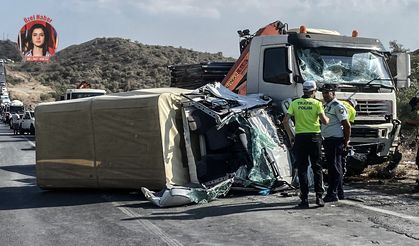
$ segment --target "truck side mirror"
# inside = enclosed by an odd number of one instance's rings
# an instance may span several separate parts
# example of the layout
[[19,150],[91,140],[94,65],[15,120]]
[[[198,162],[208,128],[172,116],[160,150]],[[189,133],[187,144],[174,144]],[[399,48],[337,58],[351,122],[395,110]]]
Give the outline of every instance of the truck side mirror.
[[392,53],[390,58],[389,61],[389,66],[392,76],[395,80],[397,89],[398,88],[405,88],[410,87],[411,66],[410,61],[410,54],[404,53]]

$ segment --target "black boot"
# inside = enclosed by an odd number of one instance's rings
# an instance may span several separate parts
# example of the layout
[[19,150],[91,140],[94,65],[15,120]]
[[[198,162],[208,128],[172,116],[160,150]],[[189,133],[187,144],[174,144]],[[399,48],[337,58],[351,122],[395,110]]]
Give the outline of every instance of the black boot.
[[327,203],[328,202],[334,202],[338,201],[338,197],[337,199],[336,195],[329,195],[329,194],[325,196],[323,200]]
[[308,198],[301,198],[301,202],[298,204],[298,208],[304,208],[302,209],[309,208],[309,205]]

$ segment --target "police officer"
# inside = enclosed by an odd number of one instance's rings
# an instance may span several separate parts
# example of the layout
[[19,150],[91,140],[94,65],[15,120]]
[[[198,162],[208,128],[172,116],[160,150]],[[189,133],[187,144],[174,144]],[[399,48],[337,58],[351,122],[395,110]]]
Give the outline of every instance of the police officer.
[[341,100],[342,103],[345,107],[348,114],[348,119],[351,124],[353,124],[355,120],[356,114],[356,110],[355,108],[357,104],[357,101],[353,98],[349,98],[345,100]]
[[[413,97],[410,101],[409,103],[411,107],[412,111],[416,111],[416,117],[417,118],[413,119],[406,120],[406,124],[418,127],[419,125],[419,98],[417,97]],[[416,181],[416,185],[414,189],[414,192],[419,192],[419,146],[417,147],[416,164],[418,168],[418,176]],[[416,138],[417,140],[418,138],[418,134]]]
[[[340,100],[345,107],[348,114],[348,118],[349,122],[352,125],[354,123],[356,115],[356,111],[355,107],[357,106],[357,101],[353,98],[350,97],[345,100]],[[346,172],[346,159],[348,154],[348,150],[346,149],[345,148],[342,158],[342,181],[338,187],[337,190],[338,197],[340,200],[344,199],[343,182],[343,178]]]
[[309,208],[308,195],[309,191],[308,184],[307,170],[309,165],[309,157],[314,174],[314,182],[316,197],[316,204],[320,206],[325,206],[322,197],[324,192],[323,185],[322,167],[319,162],[321,150],[321,140],[319,119],[323,124],[327,124],[329,119],[326,116],[321,102],[314,98],[317,90],[316,81],[307,81],[303,83],[303,91],[304,95],[302,97],[291,102],[287,114],[284,119],[284,125],[289,127],[289,119],[294,116],[295,122],[295,139],[291,139],[291,142],[294,142],[294,151],[296,158],[296,165],[298,169],[298,173],[301,195],[300,193],[301,202],[298,206],[301,208]]
[[330,120],[328,125],[322,125],[322,135],[324,139],[323,143],[328,171],[328,186],[327,193],[324,199],[324,202],[330,202],[337,201],[338,199],[338,187],[341,187],[341,193],[339,195],[342,199],[344,196],[342,187],[343,178],[342,157],[344,149],[348,146],[351,131],[350,124],[348,120],[348,115],[345,106],[335,98],[336,85],[332,84],[325,84],[322,89],[322,94],[326,103],[325,108],[326,115]]

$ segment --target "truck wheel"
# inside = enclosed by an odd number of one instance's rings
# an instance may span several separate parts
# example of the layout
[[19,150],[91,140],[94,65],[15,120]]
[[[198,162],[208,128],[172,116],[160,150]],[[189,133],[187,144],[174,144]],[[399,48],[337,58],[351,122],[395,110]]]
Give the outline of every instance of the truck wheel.
[[346,166],[347,170],[345,176],[357,176],[361,174],[367,166],[367,162],[363,160],[359,160],[352,157],[347,157],[347,161]]
[[400,162],[402,158],[402,153],[401,153],[397,150],[392,156],[390,160],[388,166],[387,164],[386,169],[387,171],[391,171],[393,170],[397,167]]

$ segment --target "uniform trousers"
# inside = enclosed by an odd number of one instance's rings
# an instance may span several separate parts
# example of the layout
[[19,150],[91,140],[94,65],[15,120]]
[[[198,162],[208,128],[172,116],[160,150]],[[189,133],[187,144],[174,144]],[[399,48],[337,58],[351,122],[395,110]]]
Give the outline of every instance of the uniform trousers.
[[308,198],[309,189],[308,184],[308,180],[307,173],[310,159],[312,169],[314,174],[314,189],[317,197],[321,197],[324,192],[323,183],[323,179],[322,168],[320,162],[321,147],[322,139],[320,133],[298,133],[295,137],[295,146],[294,144],[295,151],[296,163],[298,170],[298,175],[300,186],[301,196],[302,200]]

